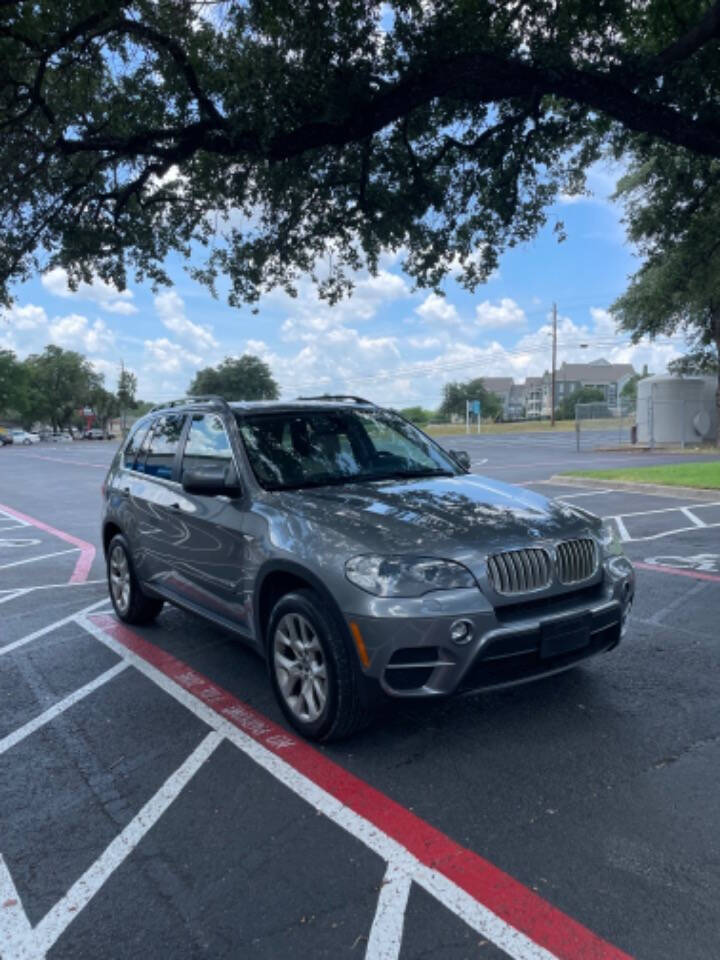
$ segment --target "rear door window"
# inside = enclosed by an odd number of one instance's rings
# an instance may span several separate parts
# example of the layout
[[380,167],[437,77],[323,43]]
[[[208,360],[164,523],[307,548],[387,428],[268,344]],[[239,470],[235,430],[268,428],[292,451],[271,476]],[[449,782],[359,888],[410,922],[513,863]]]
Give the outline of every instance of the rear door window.
[[123,451],[123,465],[125,469],[136,470],[136,464],[143,439],[147,433],[150,424],[149,421],[141,421],[132,427]]
[[145,458],[144,465],[144,472],[149,475],[163,479],[173,479],[175,460],[186,416],[179,414],[169,414],[161,417],[155,422]]
[[201,471],[206,468],[213,469],[227,467],[232,464],[232,452],[229,438],[221,417],[216,414],[193,414],[186,442],[182,463],[181,478],[187,470],[196,471]]

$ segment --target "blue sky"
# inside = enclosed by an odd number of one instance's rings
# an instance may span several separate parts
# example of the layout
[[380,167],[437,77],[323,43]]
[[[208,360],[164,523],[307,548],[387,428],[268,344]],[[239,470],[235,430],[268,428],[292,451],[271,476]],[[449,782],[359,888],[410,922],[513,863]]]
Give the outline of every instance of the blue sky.
[[[251,352],[268,361],[284,397],[326,392],[354,392],[384,404],[438,406],[444,382],[482,376],[513,376],[517,383],[550,367],[549,315],[555,300],[558,306],[558,363],[604,358],[659,373],[685,348],[681,338],[631,346],[627,334],[617,334],[607,310],[639,263],[625,241],[620,208],[608,201],[619,171],[598,166],[589,175],[592,197],[562,198],[548,218],[549,225],[534,241],[505,253],[496,275],[471,295],[449,277],[443,297],[412,289],[412,281],[401,271],[400,258],[385,257],[378,277],[358,276],[354,297],[331,308],[318,300],[310,281],[302,281],[297,299],[276,291],[260,300],[258,314],[229,307],[188,278],[178,257],[168,263],[174,287],[154,294],[149,286],[132,285],[123,294],[97,281],[72,294],[58,269],[16,288],[14,308],[0,313],[0,347],[9,347],[23,357],[50,342],[84,353],[105,376],[108,387],[115,389],[121,358],[138,376],[140,397],[160,402],[184,393],[196,369],[217,363],[225,356]],[[564,221],[568,239],[559,245],[550,227],[557,216]]]

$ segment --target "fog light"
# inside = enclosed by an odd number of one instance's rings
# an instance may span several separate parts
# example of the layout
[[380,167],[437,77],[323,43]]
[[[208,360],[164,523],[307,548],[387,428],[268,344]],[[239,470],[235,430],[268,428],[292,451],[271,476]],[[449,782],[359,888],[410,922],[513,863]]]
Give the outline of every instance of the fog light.
[[462,644],[468,643],[472,639],[473,633],[473,626],[471,622],[467,620],[455,620],[450,627],[450,636],[453,643]]

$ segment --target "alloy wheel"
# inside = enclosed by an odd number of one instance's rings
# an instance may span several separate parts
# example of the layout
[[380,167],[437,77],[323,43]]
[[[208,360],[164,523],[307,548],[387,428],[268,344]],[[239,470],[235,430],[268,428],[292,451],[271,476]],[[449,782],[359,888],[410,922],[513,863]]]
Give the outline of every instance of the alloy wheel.
[[131,582],[129,565],[126,553],[122,546],[118,544],[113,549],[110,556],[109,571],[110,588],[114,602],[120,613],[126,614],[130,604]]
[[273,640],[273,665],[279,689],[285,702],[295,717],[304,722],[314,722],[324,711],[328,698],[328,678],[326,658],[315,628],[307,618],[298,613],[288,613],[281,618],[276,627]]

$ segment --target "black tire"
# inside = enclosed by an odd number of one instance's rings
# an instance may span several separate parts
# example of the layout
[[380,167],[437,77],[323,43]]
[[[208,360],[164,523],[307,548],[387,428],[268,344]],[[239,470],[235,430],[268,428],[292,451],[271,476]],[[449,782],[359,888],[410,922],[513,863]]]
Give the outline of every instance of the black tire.
[[[346,628],[332,608],[312,589],[299,589],[282,597],[275,605],[269,619],[266,636],[267,661],[271,682],[277,701],[290,724],[308,739],[326,742],[343,739],[367,725],[371,721],[373,700],[368,681],[362,674]],[[281,670],[276,664],[275,645],[278,628],[288,615],[299,615],[312,626],[323,655],[326,672],[326,699],[322,710],[315,719],[303,719],[289,704],[281,688],[278,675]]]
[[[111,539],[107,552],[107,575],[109,592],[116,615],[124,622],[137,625],[150,623],[157,617],[163,606],[163,600],[143,594],[133,567],[131,554],[127,541],[120,533]],[[117,576],[121,568],[121,556],[123,557],[127,572],[127,598],[125,601],[117,588],[118,581]]]

